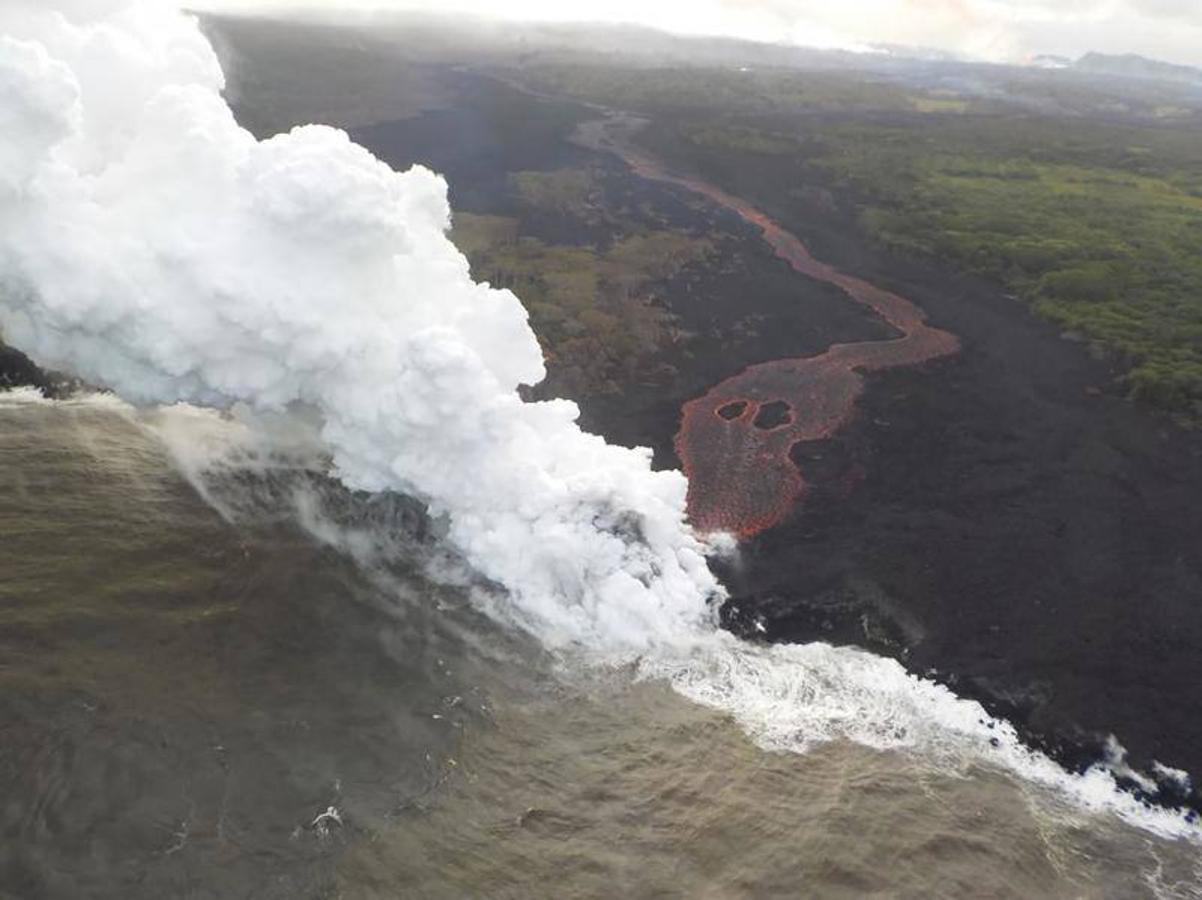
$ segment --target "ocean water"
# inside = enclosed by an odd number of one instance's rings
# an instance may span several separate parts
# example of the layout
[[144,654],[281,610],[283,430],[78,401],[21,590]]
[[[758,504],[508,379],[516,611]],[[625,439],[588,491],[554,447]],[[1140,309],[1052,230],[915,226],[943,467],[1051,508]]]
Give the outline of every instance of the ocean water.
[[1202,897],[1202,857],[1195,839],[1170,836],[1162,818],[1088,809],[1089,792],[1056,789],[1033,768],[981,753],[951,753],[933,739],[874,744],[848,724],[809,737],[798,732],[835,720],[796,711],[787,730],[770,727],[787,704],[830,703],[849,678],[844,715],[855,715],[865,684],[845,655],[809,654],[807,676],[823,675],[823,691],[794,691],[753,712],[709,699],[695,667],[652,666],[638,659],[603,664],[550,655],[534,640],[483,614],[478,594],[439,561],[437,539],[400,507],[348,496],[310,476],[300,453],[267,461],[249,452],[217,482],[204,482],[188,460],[222,429],[188,412],[139,414],[103,396],[54,403],[17,392],[0,398],[0,897],[768,897]]

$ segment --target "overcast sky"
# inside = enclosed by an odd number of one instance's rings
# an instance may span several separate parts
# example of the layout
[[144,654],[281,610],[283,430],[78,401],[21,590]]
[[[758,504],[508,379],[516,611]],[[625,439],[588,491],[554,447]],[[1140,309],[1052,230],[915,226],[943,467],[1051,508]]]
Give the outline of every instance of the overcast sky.
[[936,47],[973,57],[1002,61],[1020,61],[1034,54],[1051,53],[1076,56],[1088,50],[1138,53],[1175,62],[1202,65],[1202,0],[193,0],[192,7],[229,9],[306,7],[332,10],[369,8],[459,10],[489,15],[546,20],[597,20],[641,23],[678,32],[718,34],[820,46],[859,47],[880,42]]

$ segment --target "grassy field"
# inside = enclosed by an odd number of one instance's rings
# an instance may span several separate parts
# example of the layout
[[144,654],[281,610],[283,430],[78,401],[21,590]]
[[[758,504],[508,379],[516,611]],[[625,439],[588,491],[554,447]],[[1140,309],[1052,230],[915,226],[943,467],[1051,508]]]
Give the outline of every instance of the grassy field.
[[[668,230],[644,230],[625,235],[606,246],[555,244],[520,234],[519,220],[511,217],[460,214],[455,215],[452,237],[471,262],[474,276],[495,286],[514,290],[522,299],[549,362],[567,388],[602,394],[616,390],[614,380],[634,375],[662,344],[675,340],[675,321],[654,301],[656,285],[681,271],[686,265],[704,260],[712,251],[711,242]],[[556,209],[564,202],[562,189],[573,195],[583,182],[579,172],[554,173],[545,179],[527,175],[519,182],[538,203]]]
[[1002,282],[1040,314],[1120,358],[1131,394],[1140,401],[1195,417],[1202,415],[1202,141],[1196,131],[1064,125],[1053,121],[940,121],[919,127],[842,126],[823,133],[816,165],[871,198],[862,215],[867,230],[877,239],[897,249],[933,255]]

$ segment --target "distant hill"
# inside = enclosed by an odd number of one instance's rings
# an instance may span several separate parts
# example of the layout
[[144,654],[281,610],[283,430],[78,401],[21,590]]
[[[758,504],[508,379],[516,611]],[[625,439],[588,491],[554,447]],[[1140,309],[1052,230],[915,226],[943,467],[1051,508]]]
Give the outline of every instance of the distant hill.
[[1114,55],[1092,52],[1083,56],[1074,64],[1073,68],[1085,72],[1133,78],[1152,79],[1190,84],[1202,87],[1202,69],[1159,61],[1134,54]]

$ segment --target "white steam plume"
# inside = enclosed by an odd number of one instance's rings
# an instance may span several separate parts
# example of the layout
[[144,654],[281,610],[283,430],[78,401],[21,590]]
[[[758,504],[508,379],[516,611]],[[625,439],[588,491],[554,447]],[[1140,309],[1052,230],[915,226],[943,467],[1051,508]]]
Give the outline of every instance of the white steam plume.
[[1198,835],[1195,826],[1170,813],[1146,811],[1101,769],[1076,778],[1023,747],[1013,730],[945,689],[909,676],[897,662],[823,644],[753,648],[714,628],[714,601],[721,593],[684,518],[685,481],[679,473],[652,473],[648,451],[617,448],[579,430],[573,403],[522,403],[515,388],[544,376],[540,350],[514,295],[472,282],[466,261],[444,235],[449,222],[445,183],[425,168],[397,174],[335,129],[309,126],[260,143],[238,126],[220,95],[223,73],[193,20],[163,7],[102,0],[47,11],[41,0],[9,0],[0,13],[0,327],[8,339],[48,366],[70,370],[140,403],[246,404],[264,413],[301,405],[318,413],[337,476],[351,488],[412,493],[449,520],[449,539],[475,568],[507,589],[509,614],[554,647],[576,646],[610,659],[638,654],[640,675],[665,679],[692,700],[730,712],[764,747],[803,750],[815,741],[844,737],[874,746],[909,748],[955,766],[982,761],[1004,766],[1094,809],[1108,809],[1162,833]]
[[544,377],[542,355],[517,297],[472,281],[467,262],[445,235],[450,218],[445,181],[421,166],[398,174],[335,129],[310,125],[260,143],[237,124],[220,94],[224,79],[214,54],[193,19],[156,5],[117,6],[99,17],[71,18],[33,3],[0,13],[0,323],[8,339],[45,365],[67,369],[141,403],[247,404],[269,411],[300,403],[319,409],[338,477],[351,488],[412,493],[449,520],[450,538],[476,570],[507,588],[516,615],[551,641],[637,647],[669,639],[710,618],[718,586],[706,566],[703,547],[684,525],[685,482],[680,474],[651,472],[649,451],[618,448],[580,430],[571,402],[524,403],[515,389]]

